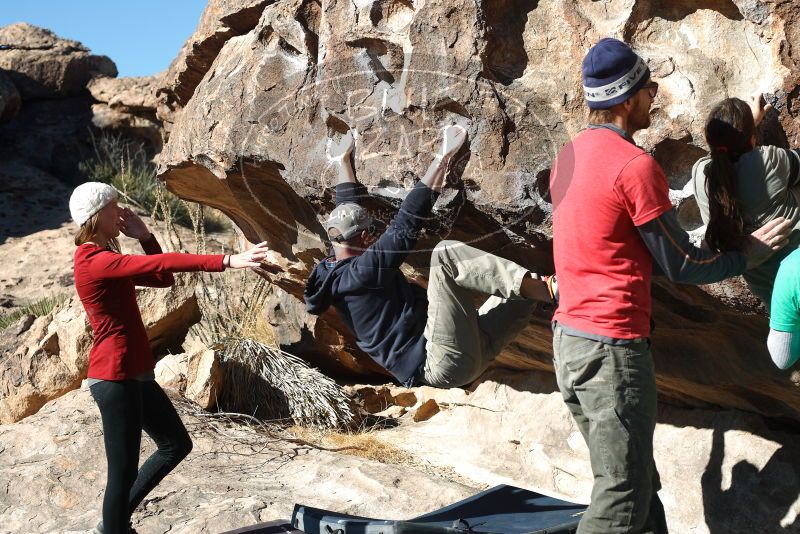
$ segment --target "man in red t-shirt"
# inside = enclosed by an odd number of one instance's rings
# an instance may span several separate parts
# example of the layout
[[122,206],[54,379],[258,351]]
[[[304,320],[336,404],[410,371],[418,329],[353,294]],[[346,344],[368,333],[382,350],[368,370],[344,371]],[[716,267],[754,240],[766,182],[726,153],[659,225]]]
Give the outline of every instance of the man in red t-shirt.
[[653,363],[650,351],[651,279],[654,269],[677,283],[707,284],[741,274],[785,244],[790,222],[778,219],[753,234],[747,255],[736,252],[717,254],[690,245],[689,236],[680,227],[669,197],[666,177],[657,162],[634,143],[632,133],[650,126],[650,109],[658,89],[644,60],[618,39],[603,39],[589,51],[583,63],[583,81],[586,101],[590,109],[589,126],[563,148],[552,168],[553,244],[560,299],[554,318],[554,362],[559,388],[589,448],[594,480],[590,506],[579,525],[578,534],[667,532],[664,510],[657,495],[660,483],[653,456],[652,442],[656,419],[656,390]]

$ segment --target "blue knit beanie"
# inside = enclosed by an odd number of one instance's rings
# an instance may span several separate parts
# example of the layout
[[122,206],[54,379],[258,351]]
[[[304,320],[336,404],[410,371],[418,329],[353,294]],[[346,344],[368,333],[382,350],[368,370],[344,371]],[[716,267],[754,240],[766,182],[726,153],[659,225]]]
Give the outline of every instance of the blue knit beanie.
[[610,38],[605,38],[592,47],[584,59],[582,69],[582,75],[585,99],[590,109],[606,109],[626,101],[642,88],[650,77],[650,71],[644,60],[639,56],[626,44],[616,39]]

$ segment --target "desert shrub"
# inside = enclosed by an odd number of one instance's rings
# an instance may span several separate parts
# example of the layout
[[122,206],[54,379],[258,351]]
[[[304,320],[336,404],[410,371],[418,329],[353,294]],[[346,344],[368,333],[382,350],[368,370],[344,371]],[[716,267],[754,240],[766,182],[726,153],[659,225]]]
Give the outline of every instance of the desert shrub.
[[[184,201],[167,190],[164,184],[156,177],[156,168],[142,145],[134,141],[126,139],[121,136],[104,132],[97,136],[92,136],[94,156],[81,163],[79,169],[86,181],[98,181],[111,184],[122,194],[124,202],[133,206],[157,219],[192,228],[192,212],[197,210],[197,204]],[[225,216],[206,207],[207,214],[204,218],[204,230],[210,232],[222,232],[230,229],[230,223]]]
[[356,422],[355,411],[349,399],[340,386],[298,357],[277,348],[273,330],[264,317],[264,309],[269,288],[266,280],[248,271],[227,271],[221,274],[203,275],[198,294],[198,302],[203,318],[193,331],[204,343],[219,352],[224,374],[223,386],[218,396],[218,402],[221,410],[252,415],[262,420],[300,425],[318,429],[351,428]]
[[68,297],[67,295],[52,295],[28,303],[9,312],[0,314],[0,330],[4,329],[26,315],[32,315],[38,317],[44,316],[50,314],[56,306],[66,301]]
[[226,385],[219,398],[220,405],[228,411],[251,414],[266,420],[291,422],[298,425],[320,429],[349,428],[356,420],[355,411],[344,391],[332,380],[297,357],[272,346],[246,338],[226,338],[221,344],[222,361]]

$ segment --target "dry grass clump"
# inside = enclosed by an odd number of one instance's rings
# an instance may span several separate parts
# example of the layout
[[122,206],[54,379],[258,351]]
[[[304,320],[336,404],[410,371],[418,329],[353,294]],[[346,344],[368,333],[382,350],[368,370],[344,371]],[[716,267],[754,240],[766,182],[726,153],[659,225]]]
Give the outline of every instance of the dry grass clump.
[[[87,181],[99,181],[113,185],[122,195],[124,203],[132,205],[142,211],[149,213],[152,218],[191,228],[195,218],[192,212],[197,210],[199,205],[187,202],[166,190],[165,185],[156,177],[156,167],[142,144],[126,139],[122,135],[103,132],[98,137],[92,136],[94,153],[93,157],[81,163],[79,168]],[[230,221],[215,210],[207,209],[208,213],[203,219],[204,230],[211,232],[222,232],[231,229]]]
[[288,429],[295,437],[318,448],[330,450],[389,464],[407,464],[412,463],[414,458],[411,454],[380,439],[373,431],[353,431],[353,432],[333,430],[324,431],[300,426],[294,426]]
[[254,414],[261,419],[291,421],[295,424],[324,429],[352,427],[356,420],[356,413],[349,398],[335,382],[297,357],[272,346],[247,338],[228,338],[222,341],[222,361],[226,385],[219,398],[219,404],[229,411]]
[[219,350],[224,374],[223,386],[218,396],[218,402],[222,410],[253,415],[263,420],[306,425],[316,428],[349,428],[355,424],[356,412],[343,390],[332,380],[299,358],[278,348],[273,330],[266,320],[264,310],[269,291],[267,281],[249,272],[231,271],[220,274],[203,276],[198,302],[204,318],[194,332],[206,345]]
[[[264,317],[264,309],[269,292],[269,286],[265,279],[247,270],[228,270],[222,273],[202,273],[198,292],[198,302],[203,318],[194,333],[209,347],[227,338],[248,338],[269,345],[276,345],[275,333]],[[198,252],[205,253],[205,249]]]

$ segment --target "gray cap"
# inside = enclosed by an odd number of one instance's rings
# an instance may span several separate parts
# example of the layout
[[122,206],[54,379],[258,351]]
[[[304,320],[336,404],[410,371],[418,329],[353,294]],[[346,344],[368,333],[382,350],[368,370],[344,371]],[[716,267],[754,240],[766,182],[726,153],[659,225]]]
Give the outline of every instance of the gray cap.
[[362,231],[374,226],[378,229],[385,228],[384,223],[373,218],[367,209],[360,205],[355,203],[343,203],[336,207],[330,214],[326,223],[326,231],[330,232],[331,228],[339,231],[340,235],[333,239],[338,242],[350,240]]

